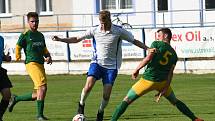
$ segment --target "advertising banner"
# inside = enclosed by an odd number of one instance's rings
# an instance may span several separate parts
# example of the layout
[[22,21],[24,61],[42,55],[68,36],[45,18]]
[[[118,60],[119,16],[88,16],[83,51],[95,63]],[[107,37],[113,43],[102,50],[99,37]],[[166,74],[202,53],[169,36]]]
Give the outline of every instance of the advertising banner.
[[52,41],[52,37],[56,35],[57,36],[61,38],[65,38],[66,36],[66,32],[43,32],[46,42],[46,45],[51,54],[53,60],[68,60],[68,54],[67,43],[61,42]]
[[[177,28],[171,29],[172,31],[172,37],[171,44],[172,46],[175,50],[178,55],[178,57],[183,58],[202,57],[214,57],[215,55],[215,28],[213,28],[207,27],[209,28]],[[146,39],[146,43],[149,47],[153,41],[157,40],[157,32],[156,34],[157,29],[146,29],[145,31]]]
[[[52,36],[56,35],[60,37],[65,37],[66,33],[64,32],[43,32],[46,41],[46,45],[51,54],[53,60],[66,60],[68,59],[67,52],[67,44],[65,43],[60,42],[56,42],[51,40]],[[12,57],[12,60],[15,60],[15,50],[16,44],[18,40],[21,33],[2,33],[0,34],[4,37],[5,43],[5,50],[4,48],[5,53],[9,52],[11,57]],[[25,60],[25,57],[23,49],[22,48],[21,55],[21,60]]]

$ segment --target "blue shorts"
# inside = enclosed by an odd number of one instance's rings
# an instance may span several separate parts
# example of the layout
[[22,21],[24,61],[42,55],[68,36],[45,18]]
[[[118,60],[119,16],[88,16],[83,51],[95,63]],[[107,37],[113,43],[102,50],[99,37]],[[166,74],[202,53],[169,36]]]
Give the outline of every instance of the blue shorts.
[[88,71],[87,76],[92,76],[97,80],[98,80],[102,79],[103,85],[106,84],[111,84],[113,85],[118,73],[118,70],[116,69],[109,69],[102,67],[96,63],[91,63]]

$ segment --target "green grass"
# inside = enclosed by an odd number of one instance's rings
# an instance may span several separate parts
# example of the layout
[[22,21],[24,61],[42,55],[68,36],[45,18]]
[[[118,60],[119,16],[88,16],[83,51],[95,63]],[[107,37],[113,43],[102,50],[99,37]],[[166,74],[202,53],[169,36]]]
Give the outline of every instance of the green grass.
[[[202,118],[206,121],[215,121],[215,81],[214,74],[197,75],[187,74],[175,74],[173,80],[172,87],[177,97],[187,104],[194,113],[198,116]],[[71,121],[72,117],[76,114],[77,106],[80,94],[83,86],[85,82],[85,75],[48,75],[48,90],[46,99],[45,104],[45,115],[50,118],[50,121]],[[125,113],[122,116],[119,121],[191,121],[182,114],[164,98],[162,97],[159,103],[154,102],[154,94],[157,92],[151,92],[136,100],[133,104],[129,106]],[[120,102],[135,81],[132,81],[128,75],[119,75],[116,81],[114,86],[109,104],[105,110],[105,121],[110,120],[111,115],[115,108]],[[12,113],[6,112],[5,117],[4,116],[5,121],[34,121],[36,114],[36,102],[21,102],[17,104]],[[86,114],[88,121],[95,121],[96,116],[98,107],[99,107],[102,95],[102,85],[100,80],[96,84],[88,98],[86,104],[85,114]],[[32,91],[33,86],[29,76],[9,76],[13,84],[12,92],[18,95],[27,93]]]

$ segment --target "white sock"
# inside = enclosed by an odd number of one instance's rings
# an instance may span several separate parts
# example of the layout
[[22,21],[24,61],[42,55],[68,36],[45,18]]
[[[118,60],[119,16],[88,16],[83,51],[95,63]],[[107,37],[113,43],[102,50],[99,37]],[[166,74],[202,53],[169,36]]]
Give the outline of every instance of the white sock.
[[89,94],[90,93],[85,93],[84,89],[83,87],[80,99],[80,104],[83,105],[84,105],[85,101]]
[[101,103],[99,108],[99,112],[103,112],[105,107],[106,107],[109,101],[110,100],[105,100],[103,99]]

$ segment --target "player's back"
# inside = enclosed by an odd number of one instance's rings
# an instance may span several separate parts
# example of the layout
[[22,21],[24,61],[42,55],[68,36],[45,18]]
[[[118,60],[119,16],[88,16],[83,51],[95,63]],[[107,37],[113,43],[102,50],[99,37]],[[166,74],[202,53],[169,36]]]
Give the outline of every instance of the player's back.
[[173,65],[177,65],[176,64],[178,58],[176,53],[174,49],[169,44],[162,41],[154,41],[151,46],[151,48],[156,48],[158,51],[158,53],[155,53],[152,60],[149,62],[145,71],[144,74],[143,73],[145,79],[158,82],[166,80],[168,76],[169,72]]

